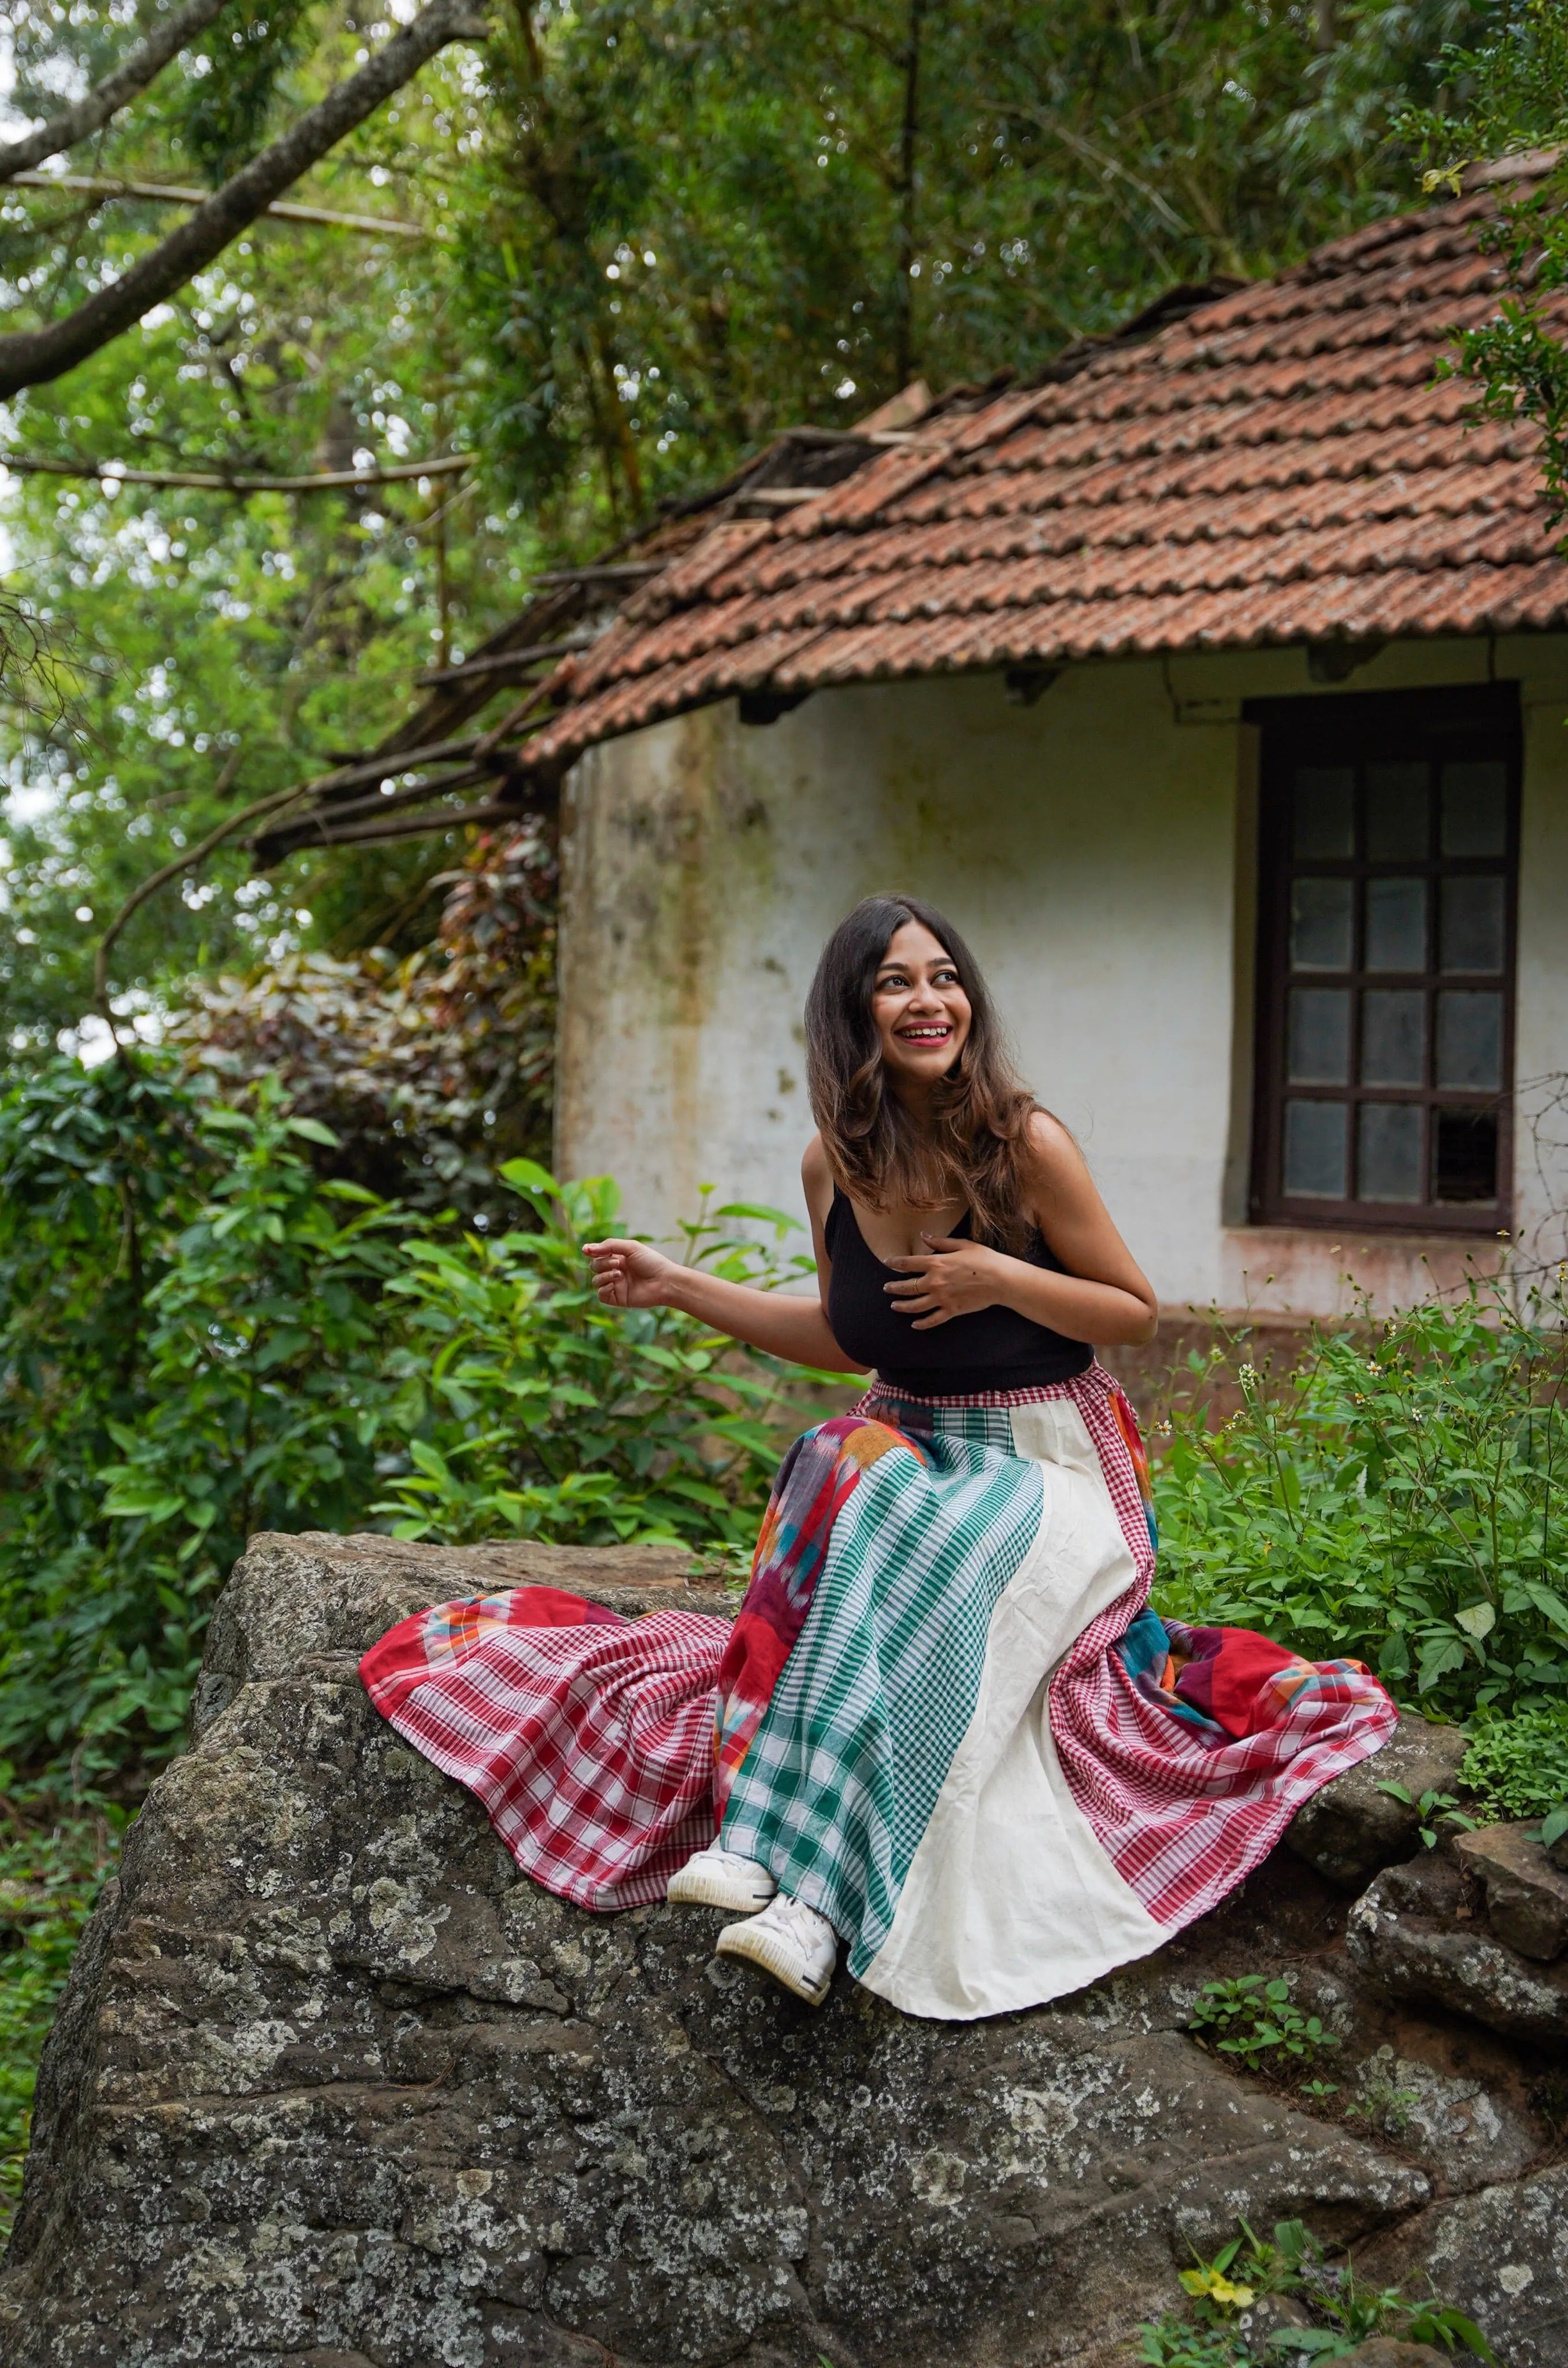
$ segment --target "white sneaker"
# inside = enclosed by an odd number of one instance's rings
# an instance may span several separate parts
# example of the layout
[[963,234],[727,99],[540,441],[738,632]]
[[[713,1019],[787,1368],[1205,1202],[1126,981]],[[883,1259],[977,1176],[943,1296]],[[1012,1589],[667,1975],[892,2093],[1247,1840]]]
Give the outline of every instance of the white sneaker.
[[761,1912],[722,1930],[716,1943],[716,1953],[745,1959],[760,1966],[790,1991],[815,2007],[827,1997],[836,1958],[837,1936],[829,1921],[807,1905],[778,1893]]
[[666,1896],[671,1903],[705,1906],[747,1914],[765,1907],[774,1896],[777,1886],[771,1874],[759,1861],[724,1850],[717,1840],[696,1852],[668,1883]]

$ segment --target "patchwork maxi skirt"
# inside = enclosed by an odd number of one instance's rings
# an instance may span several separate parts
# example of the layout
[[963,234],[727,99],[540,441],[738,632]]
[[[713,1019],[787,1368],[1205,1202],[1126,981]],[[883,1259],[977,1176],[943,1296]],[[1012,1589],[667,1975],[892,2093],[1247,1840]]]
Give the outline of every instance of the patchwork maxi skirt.
[[852,1414],[816,1426],[786,1456],[763,1521],[749,1588],[735,1623],[676,1608],[630,1620],[555,1588],[526,1587],[417,1614],[388,1633],[360,1664],[371,1700],[401,1735],[476,1793],[521,1868],[561,1896],[601,1911],[661,1900],[671,1874],[715,1834],[833,1922],[856,1978],[907,2012],[968,2020],[1063,1996],[1151,1950],[1217,1902],[1261,1861],[1311,1794],[1381,1747],[1397,1720],[1392,1701],[1358,1662],[1312,1663],[1251,1631],[1184,1628],[1147,1609],[1155,1548],[1143,1451],[1129,1402],[1098,1365],[1063,1384],[962,1398],[915,1398],[876,1384]]

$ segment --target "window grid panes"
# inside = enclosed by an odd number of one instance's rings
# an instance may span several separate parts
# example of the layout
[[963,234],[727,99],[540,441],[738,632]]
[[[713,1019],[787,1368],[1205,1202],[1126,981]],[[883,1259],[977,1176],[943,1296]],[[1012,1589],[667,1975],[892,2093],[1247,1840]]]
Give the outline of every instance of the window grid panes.
[[1509,692],[1488,691],[1344,700],[1256,712],[1264,733],[1258,1125],[1253,1211],[1263,1219],[1496,1231],[1506,1216],[1517,733]]

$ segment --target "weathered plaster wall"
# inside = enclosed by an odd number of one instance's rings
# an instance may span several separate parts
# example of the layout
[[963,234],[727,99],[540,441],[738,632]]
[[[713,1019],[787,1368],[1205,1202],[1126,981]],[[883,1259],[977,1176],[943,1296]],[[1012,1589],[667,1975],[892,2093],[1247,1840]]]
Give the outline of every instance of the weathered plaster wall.
[[[745,729],[729,704],[608,745],[581,762],[568,782],[559,1157],[567,1173],[614,1172],[635,1225],[664,1235],[695,1207],[701,1183],[801,1212],[797,1164],[811,1124],[804,1097],[801,1007],[823,938],[858,895],[900,886],[939,903],[971,939],[1014,1029],[1025,1075],[1081,1139],[1109,1205],[1166,1302],[1335,1308],[1351,1267],[1391,1300],[1426,1288],[1421,1240],[1357,1243],[1246,1228],[1255,750],[1239,702],[1310,687],[1300,651],[1070,668],[1033,709],[1009,704],[997,676],[822,692],[770,728]],[[1356,674],[1355,691],[1517,676],[1528,722],[1520,958],[1520,1078],[1568,1068],[1568,643],[1552,641],[1397,647]],[[1527,1224],[1538,1223],[1541,1188],[1531,1182]],[[1452,1272],[1456,1253],[1437,1245],[1438,1269]]]

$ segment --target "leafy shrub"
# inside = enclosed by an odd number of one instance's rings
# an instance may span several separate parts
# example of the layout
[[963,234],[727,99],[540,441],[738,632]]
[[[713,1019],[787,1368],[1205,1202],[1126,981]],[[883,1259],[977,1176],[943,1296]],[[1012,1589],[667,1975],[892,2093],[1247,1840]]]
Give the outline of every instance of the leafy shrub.
[[1487,1715],[1473,1723],[1460,1776],[1465,1787],[1495,1816],[1507,1818],[1551,1817],[1568,1808],[1568,1702],[1521,1711],[1510,1716]]
[[436,941],[402,958],[379,946],[347,960],[301,952],[246,977],[194,978],[167,1030],[188,1071],[218,1078],[225,1099],[241,1099],[264,1077],[281,1081],[296,1113],[323,1121],[335,1140],[316,1160],[317,1169],[429,1212],[453,1205],[469,1214],[502,1212],[507,1196],[495,1186],[496,1168],[508,1156],[541,1154],[550,1141],[554,1042],[555,859],[537,819],[483,837],[459,871],[441,876],[449,889]]
[[[531,1162],[510,1163],[502,1190],[528,1225],[496,1235],[416,1214],[343,1178],[321,1183],[312,1161],[331,1133],[293,1110],[275,1080],[262,1079],[243,1109],[218,1101],[210,1078],[182,1081],[163,1064],[137,1061],[87,1072],[63,1062],[0,1101],[0,1755],[32,1768],[74,1755],[78,1774],[175,1748],[212,1599],[252,1529],[358,1528],[378,1516],[405,1535],[462,1540],[498,1529],[587,1543],[652,1536],[723,1551],[745,1539],[764,1501],[777,1442],[767,1425],[782,1372],[668,1313],[623,1316],[597,1306],[580,1245],[614,1217],[613,1185],[558,1186]],[[734,1276],[778,1281],[786,1217],[742,1207],[701,1215],[688,1230],[688,1255]],[[774,1228],[771,1250],[730,1238],[724,1224],[763,1218]]]
[[[1490,1705],[1536,1706],[1568,1698],[1568,1608],[1562,1574],[1568,1564],[1568,1414],[1562,1404],[1563,1296],[1561,1285],[1551,1299],[1518,1313],[1502,1292],[1473,1288],[1459,1305],[1426,1304],[1349,1336],[1315,1335],[1306,1362],[1284,1378],[1241,1363],[1241,1409],[1216,1430],[1202,1392],[1172,1417],[1169,1452],[1154,1469],[1163,1549],[1157,1606],[1187,1622],[1251,1625],[1318,1656],[1364,1659],[1400,1698],[1437,1717],[1460,1718]],[[1246,1344],[1239,1335],[1215,1351],[1215,1362]]]
[[1417,1812],[1417,1836],[1424,1849],[1435,1850],[1445,1828],[1449,1833],[1474,1829],[1476,1821],[1461,1811],[1457,1797],[1436,1788],[1429,1788],[1414,1797],[1407,1788],[1394,1781],[1379,1781],[1376,1789]]
[[1339,2036],[1325,2030],[1318,2016],[1305,2016],[1292,2004],[1288,1979],[1245,1975],[1233,1979],[1214,1981],[1203,1986],[1187,2027],[1206,2045],[1211,2041],[1217,2051],[1238,2057],[1248,2069],[1304,2067],[1312,2065],[1319,2051],[1340,2045]]
[[[1281,2368],[1285,2360],[1329,2362],[1346,2358],[1361,2344],[1377,2337],[1468,2353],[1494,2368],[1496,2359],[1482,2329],[1457,2309],[1437,2300],[1409,2300],[1398,2287],[1373,2288],[1360,2283],[1348,2260],[1333,2264],[1302,2222],[1294,2220],[1277,2224],[1271,2239],[1258,2238],[1248,2226],[1212,2259],[1179,2274],[1189,2299],[1190,2319],[1171,2311],[1142,2329],[1141,2360],[1158,2368]],[[1240,2317],[1264,2295],[1290,2296],[1308,2306],[1313,2324],[1280,2326],[1256,2350],[1244,2334]]]
[[[381,1424],[382,1443],[402,1442],[403,1461],[375,1508],[402,1537],[465,1541],[510,1531],[578,1543],[658,1537],[702,1547],[750,1547],[778,1459],[778,1372],[671,1310],[609,1311],[599,1304],[581,1246],[615,1230],[620,1196],[606,1178],[561,1187],[537,1164],[518,1159],[500,1172],[540,1219],[537,1231],[409,1239],[388,1292],[403,1308],[388,1370],[401,1383]],[[777,1257],[722,1232],[724,1222],[762,1220],[781,1242],[793,1222],[774,1210],[732,1203],[687,1225],[688,1257],[730,1280],[766,1285],[779,1279]]]
[[38,2056],[65,1981],[77,1939],[111,1860],[118,1837],[114,1824],[97,1813],[78,1813],[39,1827],[11,1816],[0,1831],[0,2242],[4,2241],[20,2189]]
[[1141,2340],[1137,2360],[1152,2368],[1251,2368],[1254,2357],[1237,2336],[1224,2328],[1194,2327],[1167,2313],[1157,2322],[1149,2323],[1139,2329]]
[[358,1514],[373,1491],[373,1428],[392,1389],[382,1376],[375,1302],[393,1265],[401,1219],[384,1209],[344,1211],[299,1147],[324,1131],[290,1112],[274,1086],[245,1113],[179,1088],[164,1069],[110,1063],[85,1076],[65,1064],[0,1105],[0,1753],[24,1760],[97,1745],[116,1735],[166,1749],[182,1726],[210,1598],[253,1526],[334,1525]]

